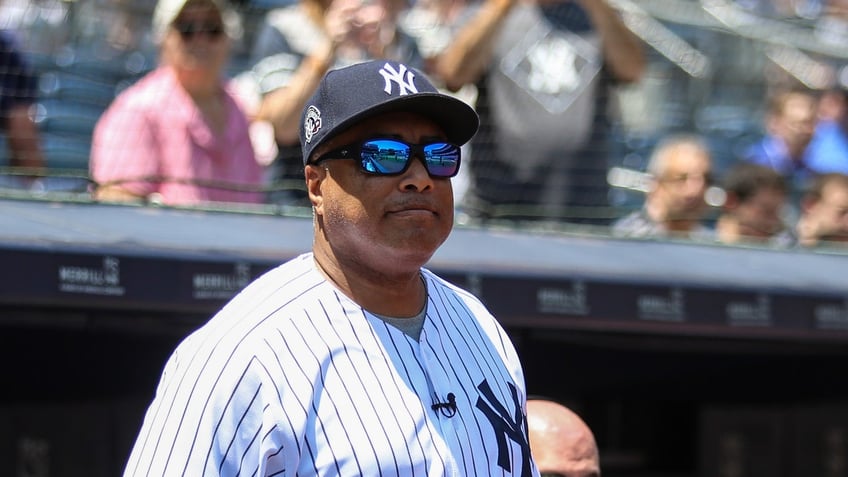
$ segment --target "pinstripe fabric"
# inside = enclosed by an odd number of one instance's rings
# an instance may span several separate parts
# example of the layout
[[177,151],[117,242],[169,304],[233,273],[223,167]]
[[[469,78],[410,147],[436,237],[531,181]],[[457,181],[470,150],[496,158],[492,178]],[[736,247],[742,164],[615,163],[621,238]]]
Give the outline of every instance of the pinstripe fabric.
[[[538,475],[529,459],[523,406],[525,394],[522,369],[507,335],[477,299],[423,269],[430,294],[423,330],[418,342],[359,307],[324,279],[316,269],[311,254],[305,254],[265,274],[240,293],[209,322],[184,340],[169,359],[125,470],[125,476],[411,476],[485,476]],[[457,413],[449,418],[430,408],[432,402],[444,402],[448,392],[456,395]]]

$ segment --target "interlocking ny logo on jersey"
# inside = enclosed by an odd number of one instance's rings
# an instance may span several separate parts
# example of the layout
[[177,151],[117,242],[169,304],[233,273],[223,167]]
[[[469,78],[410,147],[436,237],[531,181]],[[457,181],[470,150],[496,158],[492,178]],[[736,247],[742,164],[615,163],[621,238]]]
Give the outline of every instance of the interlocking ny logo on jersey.
[[379,72],[383,77],[385,81],[384,91],[391,96],[392,93],[392,83],[396,84],[398,88],[398,95],[401,96],[413,93],[419,93],[414,83],[415,74],[404,65],[400,64],[397,71],[391,64],[386,63]]
[[507,438],[519,445],[522,452],[521,477],[531,477],[530,449],[526,430],[527,428],[526,418],[523,414],[515,386],[511,383],[507,383],[511,393],[514,409],[512,416],[504,405],[498,401],[487,380],[483,380],[477,387],[481,394],[477,399],[476,406],[489,420],[495,432],[498,446],[498,465],[507,472],[511,472],[512,464],[507,446]]

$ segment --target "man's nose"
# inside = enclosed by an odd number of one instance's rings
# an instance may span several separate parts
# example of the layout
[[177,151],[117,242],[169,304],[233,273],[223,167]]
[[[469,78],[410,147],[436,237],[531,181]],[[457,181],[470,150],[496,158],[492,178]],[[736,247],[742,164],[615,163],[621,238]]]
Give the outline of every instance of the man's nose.
[[419,191],[423,191],[433,187],[433,179],[430,175],[425,165],[424,158],[417,154],[414,154],[407,170],[403,176],[401,187],[405,189],[409,188],[413,188]]

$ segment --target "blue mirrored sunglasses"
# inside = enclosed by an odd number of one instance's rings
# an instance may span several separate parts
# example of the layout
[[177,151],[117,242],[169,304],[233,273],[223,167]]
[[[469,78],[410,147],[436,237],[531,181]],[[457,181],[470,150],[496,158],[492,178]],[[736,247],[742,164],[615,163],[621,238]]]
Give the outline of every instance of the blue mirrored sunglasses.
[[460,146],[445,142],[432,142],[424,144],[412,144],[396,139],[370,139],[362,142],[346,145],[323,154],[314,161],[315,164],[331,159],[352,159],[357,160],[361,170],[369,174],[387,176],[403,174],[410,166],[412,157],[417,157],[421,159],[431,177],[442,178],[449,178],[454,176],[458,173],[460,164]]

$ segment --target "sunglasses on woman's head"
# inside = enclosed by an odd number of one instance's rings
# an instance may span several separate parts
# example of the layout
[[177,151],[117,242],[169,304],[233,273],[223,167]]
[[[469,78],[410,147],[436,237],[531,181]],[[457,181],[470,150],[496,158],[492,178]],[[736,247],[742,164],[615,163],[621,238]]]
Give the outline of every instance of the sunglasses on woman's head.
[[460,146],[442,141],[436,141],[423,144],[412,144],[396,139],[370,139],[357,143],[349,144],[333,150],[321,155],[312,163],[317,164],[325,160],[338,159],[352,159],[356,160],[361,170],[366,173],[374,175],[389,176],[402,174],[408,169],[414,156],[420,158],[431,177],[440,178],[449,178],[455,176],[458,172],[460,164]]

